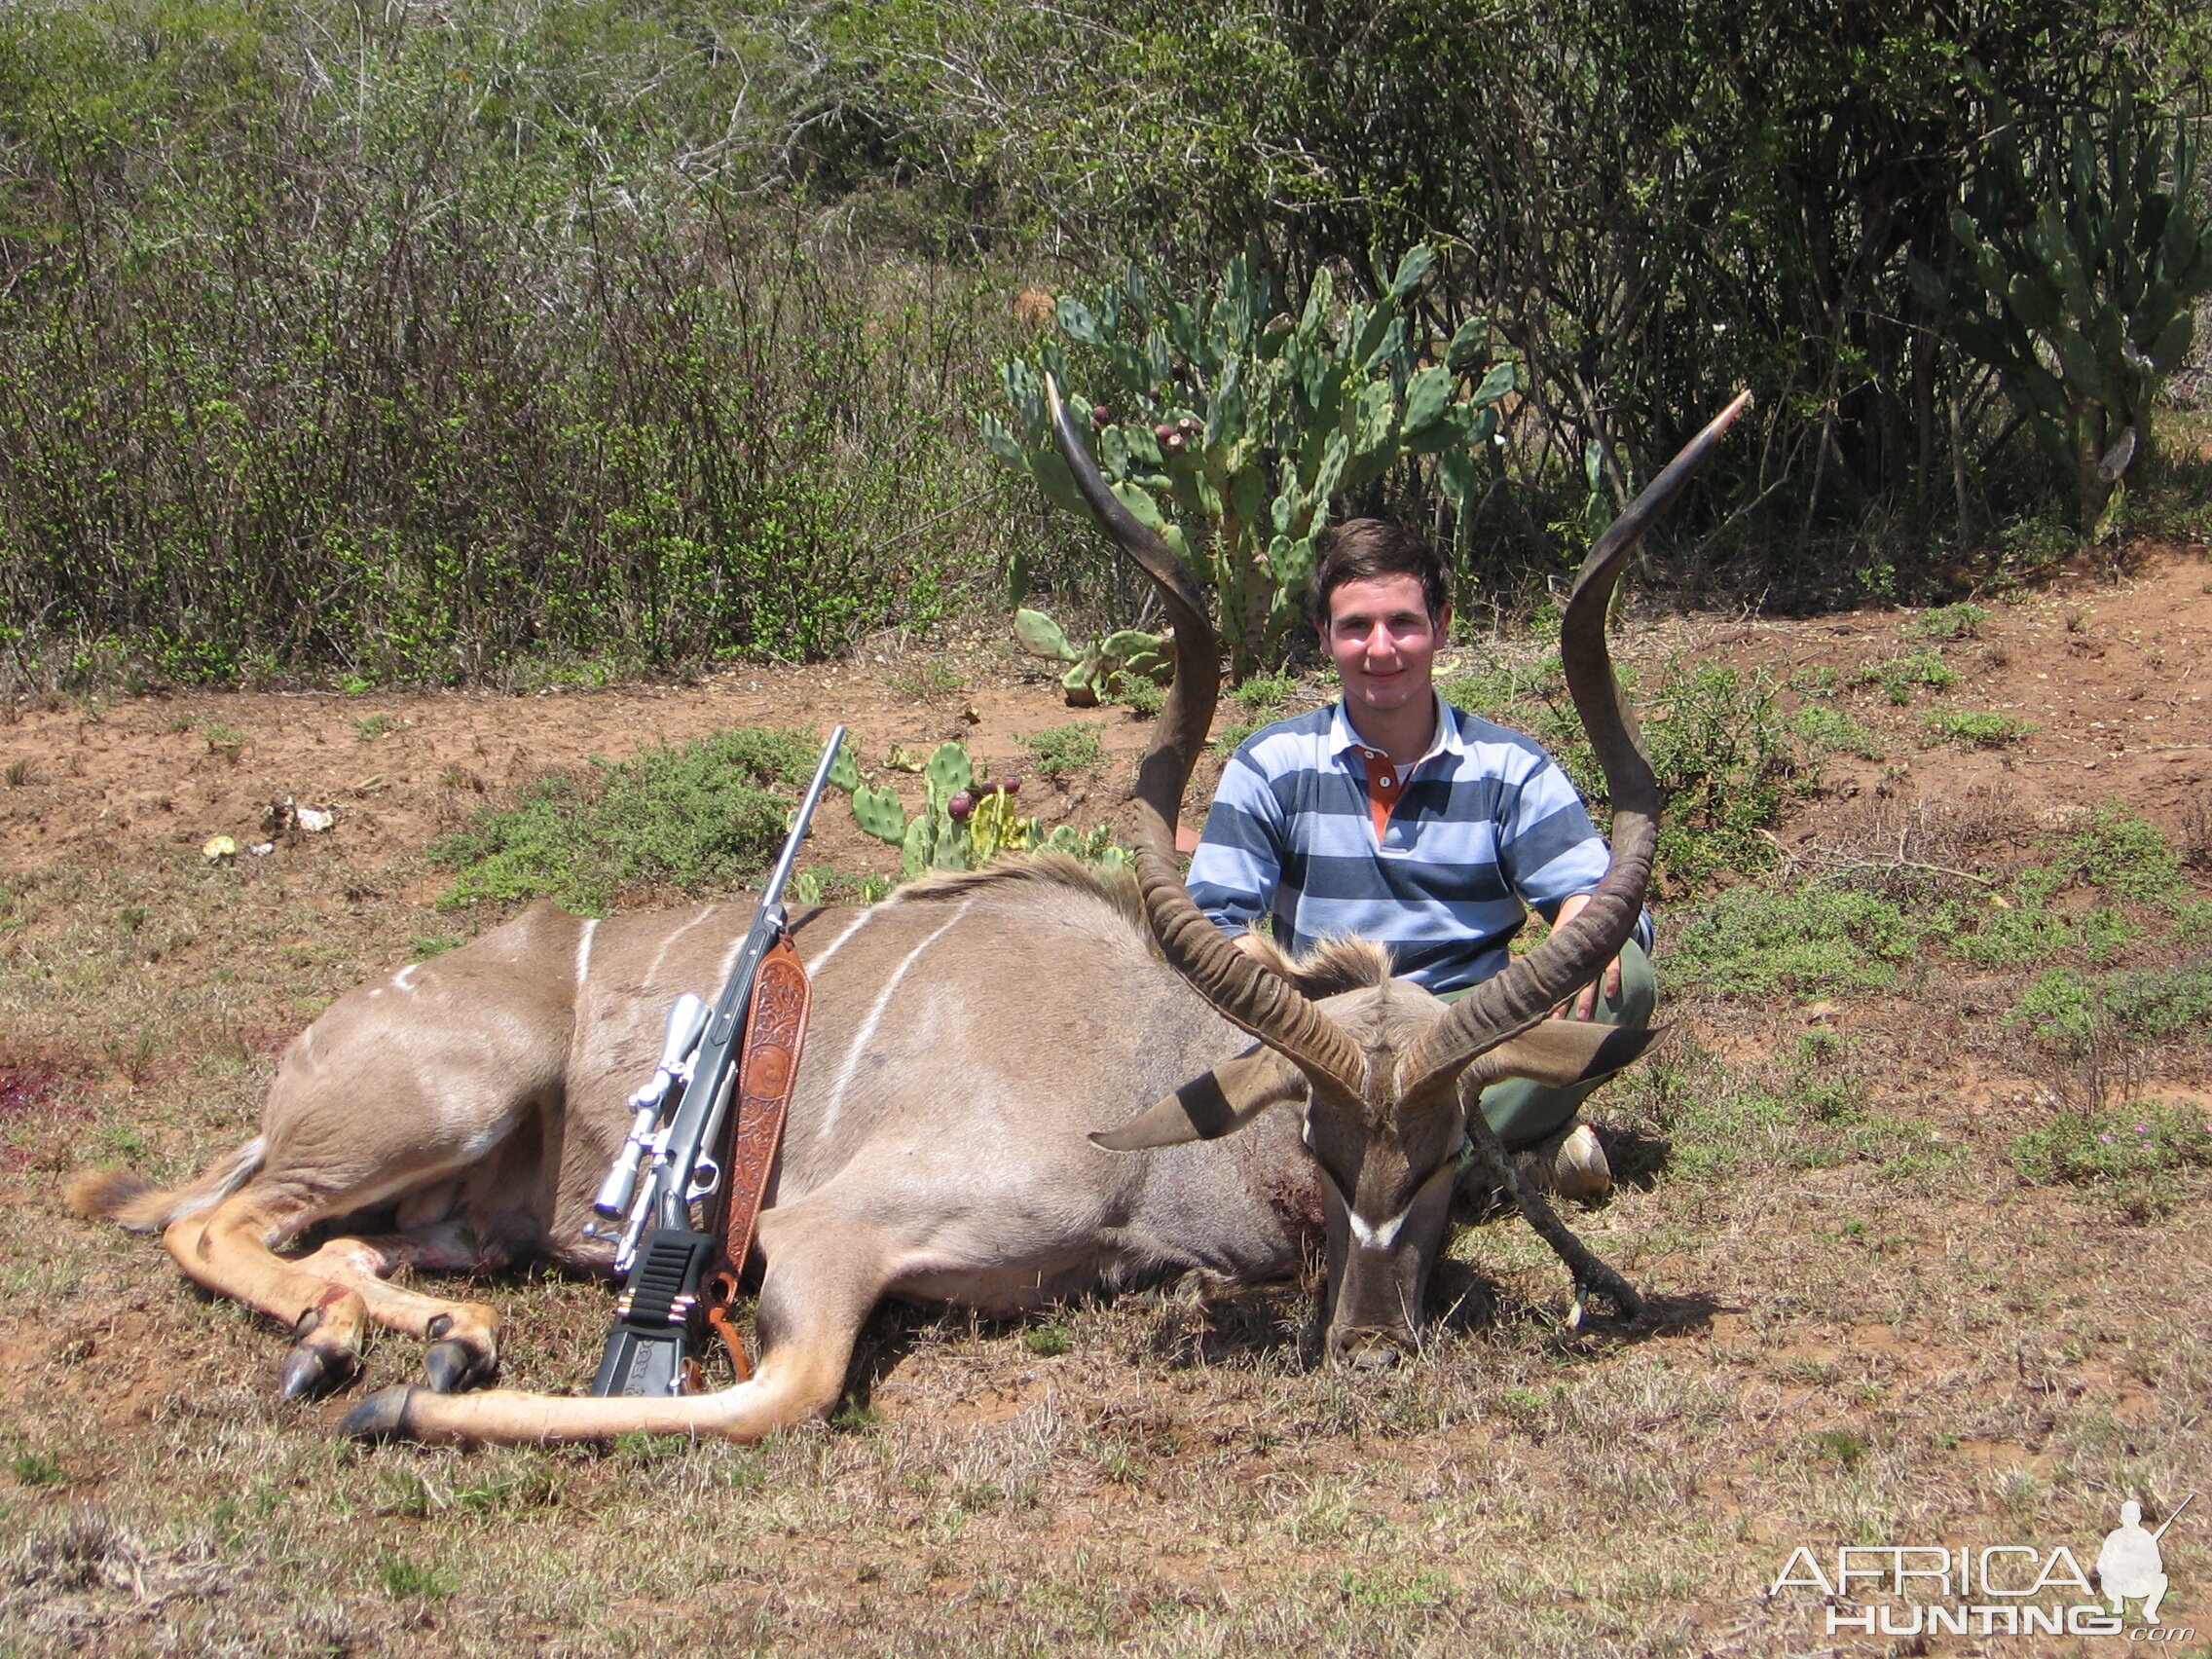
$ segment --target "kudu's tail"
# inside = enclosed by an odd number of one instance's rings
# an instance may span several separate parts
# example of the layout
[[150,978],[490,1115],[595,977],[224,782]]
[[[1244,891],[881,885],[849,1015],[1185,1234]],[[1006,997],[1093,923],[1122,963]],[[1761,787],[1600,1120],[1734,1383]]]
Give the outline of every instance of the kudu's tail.
[[182,1216],[211,1207],[237,1193],[262,1166],[265,1142],[257,1136],[217,1161],[189,1183],[173,1189],[160,1189],[130,1171],[114,1168],[82,1169],[69,1178],[65,1195],[70,1208],[81,1217],[107,1219],[134,1232],[158,1232]]

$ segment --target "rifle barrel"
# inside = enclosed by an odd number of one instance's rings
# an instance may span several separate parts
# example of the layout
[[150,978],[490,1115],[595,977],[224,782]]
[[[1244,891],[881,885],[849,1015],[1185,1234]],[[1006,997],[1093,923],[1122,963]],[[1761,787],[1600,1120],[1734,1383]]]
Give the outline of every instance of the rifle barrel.
[[763,911],[778,903],[798,855],[814,811],[826,788],[847,729],[840,725],[835,727],[827,742],[811,781],[798,805],[794,819],[795,831],[787,841],[763,885],[761,904]]

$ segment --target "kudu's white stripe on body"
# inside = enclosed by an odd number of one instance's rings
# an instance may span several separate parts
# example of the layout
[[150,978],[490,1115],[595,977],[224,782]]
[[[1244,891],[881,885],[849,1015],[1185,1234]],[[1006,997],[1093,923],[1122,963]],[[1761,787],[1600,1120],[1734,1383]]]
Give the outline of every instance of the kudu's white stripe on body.
[[591,958],[595,933],[600,924],[598,918],[586,919],[580,935],[575,960],[574,982],[579,991],[584,984]]
[[645,973],[644,982],[648,988],[657,985],[659,972],[668,953],[678,940],[709,918],[718,907],[710,903],[703,906],[697,915],[666,937],[656,951]]
[[818,976],[826,965],[836,953],[875,913],[872,907],[863,909],[854,919],[820,954],[806,965],[809,976]]
[[420,969],[421,963],[414,963],[403,968],[393,975],[392,987],[401,990],[412,990],[414,977]]
[[844,1059],[824,1113],[815,1131],[817,1140],[827,1136],[834,1127],[847,1089],[890,1002],[911,967],[935,941],[966,915],[975,901],[964,901],[950,918],[907,953],[889,977],[855,1035]]

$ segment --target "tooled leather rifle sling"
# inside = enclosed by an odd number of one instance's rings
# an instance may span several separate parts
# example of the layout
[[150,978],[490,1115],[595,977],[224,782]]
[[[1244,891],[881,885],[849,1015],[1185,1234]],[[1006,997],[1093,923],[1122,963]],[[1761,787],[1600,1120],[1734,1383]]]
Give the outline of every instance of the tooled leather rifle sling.
[[709,1228],[720,1240],[719,1259],[708,1282],[706,1320],[723,1343],[740,1381],[752,1374],[742,1336],[730,1312],[748,1258],[754,1249],[762,1200],[776,1161],[801,1054],[811,1001],[810,979],[788,934],[780,938],[762,959],[748,1014],[723,1175],[719,1219]]

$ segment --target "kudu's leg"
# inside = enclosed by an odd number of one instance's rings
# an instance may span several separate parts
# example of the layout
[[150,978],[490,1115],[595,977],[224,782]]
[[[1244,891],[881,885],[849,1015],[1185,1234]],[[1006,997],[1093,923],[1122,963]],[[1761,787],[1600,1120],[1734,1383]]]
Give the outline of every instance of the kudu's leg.
[[387,1283],[385,1276],[402,1266],[448,1272],[479,1271],[488,1265],[461,1237],[459,1228],[449,1225],[429,1235],[333,1239],[292,1265],[297,1270],[356,1292],[364,1302],[368,1317],[381,1326],[428,1343],[423,1361],[433,1391],[448,1393],[489,1377],[497,1369],[498,1318],[497,1310],[481,1303],[458,1301]]
[[188,1276],[214,1293],[244,1303],[286,1326],[296,1339],[279,1374],[282,1396],[288,1400],[326,1391],[350,1379],[359,1364],[362,1339],[370,1320],[432,1343],[424,1359],[434,1388],[453,1388],[490,1374],[497,1364],[498,1314],[486,1305],[431,1297],[384,1282],[383,1276],[403,1263],[436,1269],[469,1269],[483,1265],[446,1228],[425,1237],[332,1240],[305,1258],[285,1259],[274,1249],[328,1208],[299,1188],[256,1181],[215,1207],[179,1218],[164,1231],[164,1243]]
[[1521,1180],[1517,1168],[1476,1100],[1463,1093],[1468,1133],[1474,1138],[1493,1180],[1513,1198],[1523,1217],[1568,1268],[1576,1289],[1569,1326],[1579,1326],[1589,1295],[1595,1292],[1609,1301],[1621,1317],[1632,1321],[1642,1318],[1645,1307],[1641,1296],[1623,1276],[1598,1257],[1561,1221],[1545,1199]]
[[312,1196],[256,1181],[211,1209],[183,1216],[165,1229],[164,1242],[186,1275],[209,1291],[248,1305],[289,1328],[296,1342],[281,1371],[281,1393],[288,1400],[318,1393],[349,1379],[358,1364],[361,1339],[369,1318],[361,1291],[276,1254],[273,1245],[292,1235],[311,1219],[316,1206]]
[[368,1398],[341,1422],[341,1432],[365,1440],[404,1437],[429,1442],[522,1444],[597,1440],[634,1432],[757,1440],[830,1412],[841,1394],[859,1329],[890,1281],[890,1252],[880,1235],[851,1218],[803,1201],[763,1214],[760,1242],[767,1265],[758,1308],[759,1362],[752,1379],[715,1393],[663,1397],[547,1396],[503,1389],[446,1396],[412,1387],[389,1387]]

